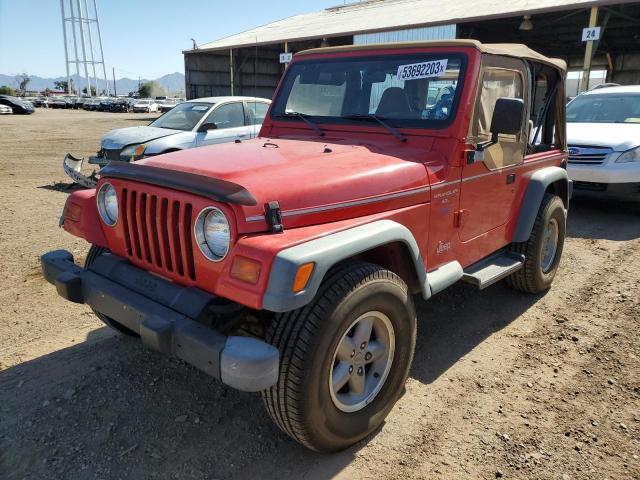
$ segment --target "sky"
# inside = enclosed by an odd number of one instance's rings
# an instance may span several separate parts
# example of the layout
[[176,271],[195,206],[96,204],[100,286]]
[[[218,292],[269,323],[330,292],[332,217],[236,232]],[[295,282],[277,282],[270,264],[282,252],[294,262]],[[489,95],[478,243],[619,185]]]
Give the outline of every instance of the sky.
[[[192,47],[191,38],[202,44],[293,15],[312,12],[336,5],[345,4],[344,0],[174,0],[97,0],[98,11],[106,66],[110,77],[113,66],[117,77],[142,78],[152,79],[174,72],[184,72],[183,50]],[[0,74],[12,75],[24,73],[45,77],[66,76],[60,0],[0,0]],[[94,52],[99,50],[94,43]]]

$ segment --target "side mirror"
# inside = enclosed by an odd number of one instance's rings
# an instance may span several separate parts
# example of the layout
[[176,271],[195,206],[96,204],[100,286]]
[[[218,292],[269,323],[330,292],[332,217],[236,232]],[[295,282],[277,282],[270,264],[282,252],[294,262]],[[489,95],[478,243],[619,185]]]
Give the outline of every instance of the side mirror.
[[213,130],[218,128],[217,124],[213,123],[204,123],[198,128],[198,132],[206,132],[210,130]]
[[492,134],[492,142],[497,142],[498,134],[516,134],[520,132],[522,127],[522,120],[524,109],[524,100],[515,98],[501,97],[496,102],[491,122],[490,131]]

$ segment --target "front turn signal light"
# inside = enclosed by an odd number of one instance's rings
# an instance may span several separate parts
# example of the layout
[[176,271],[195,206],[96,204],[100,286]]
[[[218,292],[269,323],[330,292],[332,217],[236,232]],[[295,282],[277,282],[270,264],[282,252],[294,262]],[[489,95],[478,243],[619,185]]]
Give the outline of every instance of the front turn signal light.
[[261,270],[261,262],[240,255],[236,255],[233,261],[231,271],[230,273],[231,277],[241,280],[248,283],[255,284],[258,282]]
[[294,280],[292,288],[293,292],[297,293],[301,291],[306,287],[315,266],[315,262],[311,262],[300,265],[298,268]]

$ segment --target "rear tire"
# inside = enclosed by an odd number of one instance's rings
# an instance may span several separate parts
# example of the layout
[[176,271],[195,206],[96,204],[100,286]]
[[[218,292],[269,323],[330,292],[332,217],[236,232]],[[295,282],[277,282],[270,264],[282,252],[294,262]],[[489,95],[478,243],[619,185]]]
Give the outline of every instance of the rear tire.
[[511,244],[511,250],[525,256],[525,262],[522,268],[506,279],[508,285],[517,290],[529,293],[539,293],[550,288],[558,268],[562,253],[566,232],[566,223],[564,203],[559,196],[547,193],[543,198],[529,239],[525,242]]
[[[97,311],[91,307],[92,310],[99,319],[108,326],[122,334],[129,336],[137,337],[140,335],[107,316]],[[96,258],[105,253],[109,253],[109,250],[103,247],[92,245],[86,257],[84,267],[86,269],[94,262]]]
[[378,428],[402,393],[413,356],[416,334],[416,317],[412,298],[405,283],[394,273],[376,265],[360,262],[351,262],[331,269],[312,302],[300,309],[276,315],[267,331],[267,340],[280,350],[280,372],[277,384],[262,393],[266,408],[273,421],[287,434],[310,449],[323,452],[341,450],[354,444]]

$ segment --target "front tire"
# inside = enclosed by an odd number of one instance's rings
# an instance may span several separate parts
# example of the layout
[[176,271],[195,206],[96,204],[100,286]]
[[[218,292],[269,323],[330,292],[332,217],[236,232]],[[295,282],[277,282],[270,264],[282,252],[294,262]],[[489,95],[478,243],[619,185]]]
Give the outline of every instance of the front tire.
[[[99,319],[109,327],[125,335],[135,337],[139,336],[137,333],[112,319],[109,317],[97,311],[91,307],[92,310]],[[86,257],[84,267],[86,270],[95,260],[95,259],[101,255],[109,252],[109,250],[103,247],[92,245]]]
[[376,265],[360,262],[351,262],[333,269],[327,275],[312,303],[300,309],[276,315],[267,331],[267,340],[279,349],[281,357],[279,379],[276,385],[263,392],[263,400],[272,419],[287,434],[310,449],[325,452],[341,450],[357,442],[378,428],[402,393],[413,356],[416,333],[416,317],[412,298],[405,283],[394,273]]
[[525,256],[525,262],[522,268],[506,279],[508,285],[517,290],[529,293],[540,293],[550,288],[558,268],[563,249],[566,232],[566,217],[564,204],[559,196],[547,193],[543,198],[529,239],[525,242],[512,244],[512,250]]

